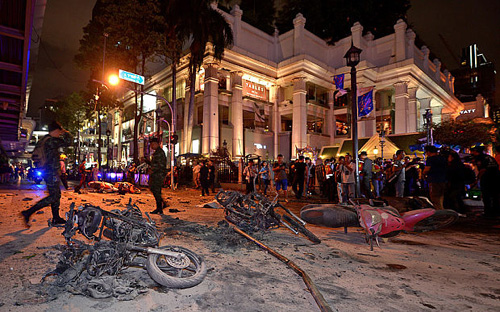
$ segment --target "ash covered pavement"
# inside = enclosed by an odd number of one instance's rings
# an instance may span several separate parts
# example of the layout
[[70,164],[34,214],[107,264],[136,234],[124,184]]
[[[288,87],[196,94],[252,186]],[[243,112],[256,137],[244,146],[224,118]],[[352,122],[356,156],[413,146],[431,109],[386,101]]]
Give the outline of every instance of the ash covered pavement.
[[[48,207],[33,216],[32,226],[27,230],[18,214],[44,196],[44,186],[26,184],[18,186],[0,188],[0,270],[2,294],[0,298],[0,311],[43,311],[47,310],[80,311],[96,310],[117,311],[127,310],[152,311],[320,311],[299,276],[281,262],[234,232],[224,222],[224,209],[202,208],[197,206],[212,201],[213,197],[200,197],[198,190],[184,189],[173,192],[163,191],[170,204],[163,216],[152,216],[164,236],[160,245],[174,245],[186,247],[202,256],[206,261],[208,273],[203,282],[195,287],[181,290],[165,289],[150,279],[146,271],[141,269],[128,269],[125,273],[139,277],[149,289],[129,302],[116,299],[96,299],[74,294],[64,289],[56,291],[40,283],[42,277],[55,268],[61,252],[59,247],[66,244],[59,228],[48,228],[47,221],[51,215]],[[437,311],[497,311],[500,307],[500,247],[498,222],[467,218],[449,228],[431,232],[401,235],[383,242],[371,253],[360,228],[350,228],[346,235],[342,228],[334,229],[310,225],[306,226],[323,241],[316,244],[283,228],[258,233],[254,236],[298,265],[309,274],[331,307],[340,311]],[[99,206],[107,210],[124,208],[130,197],[143,211],[153,211],[154,199],[149,191],[127,195],[91,193],[79,194],[62,190],[61,213],[68,211],[71,202],[81,205],[87,203]],[[291,201],[286,206],[296,213],[307,203]]]

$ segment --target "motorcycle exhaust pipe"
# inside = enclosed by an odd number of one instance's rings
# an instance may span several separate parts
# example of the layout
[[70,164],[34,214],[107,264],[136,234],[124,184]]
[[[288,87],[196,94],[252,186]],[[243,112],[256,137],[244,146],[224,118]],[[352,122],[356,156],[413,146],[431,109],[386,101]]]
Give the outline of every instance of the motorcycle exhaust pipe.
[[168,250],[164,250],[156,248],[146,247],[142,247],[129,244],[127,244],[127,249],[131,250],[136,251],[144,252],[148,254],[157,254],[175,258],[183,258],[187,256],[183,253],[176,252]]

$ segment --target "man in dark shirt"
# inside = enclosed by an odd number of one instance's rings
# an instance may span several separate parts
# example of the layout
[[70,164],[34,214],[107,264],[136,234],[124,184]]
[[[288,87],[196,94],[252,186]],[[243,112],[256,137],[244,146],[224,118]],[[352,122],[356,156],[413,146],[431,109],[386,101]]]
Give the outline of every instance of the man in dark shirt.
[[200,172],[200,177],[199,177],[202,190],[202,192],[201,196],[209,195],[209,189],[208,191],[209,183],[209,169],[206,165],[206,163],[204,160],[201,164]]
[[498,164],[494,158],[484,153],[484,147],[480,146],[472,148],[471,152],[474,157],[475,162],[479,172],[477,177],[483,198],[484,208],[484,218],[494,218],[500,214],[500,173]]
[[162,188],[167,172],[166,163],[167,161],[165,153],[159,144],[159,140],[154,137],[150,141],[150,145],[154,152],[152,158],[150,162],[146,161],[150,166],[150,172],[149,179],[150,189],[155,199],[156,203],[156,209],[151,212],[153,214],[163,214],[163,208],[167,206],[166,202],[162,198],[161,194]]
[[213,193],[215,194],[215,175],[216,169],[212,161],[208,161],[209,179],[209,187],[211,187]]
[[296,198],[299,199],[302,197],[304,186],[305,179],[306,165],[304,162],[304,156],[299,156],[299,158],[297,162],[293,165],[294,176],[293,185],[292,185]]
[[45,163],[42,168],[43,172],[43,177],[46,182],[47,188],[49,195],[38,202],[30,208],[21,212],[26,225],[29,226],[29,220],[31,215],[41,209],[49,205],[51,206],[52,214],[52,225],[60,225],[65,223],[64,219],[60,217],[59,212],[61,193],[59,181],[60,181],[60,153],[59,148],[70,145],[72,142],[72,138],[68,131],[63,128],[60,123],[53,121],[48,127],[49,132],[48,137],[44,138],[43,147],[43,151],[45,155]]
[[362,151],[359,157],[362,162],[363,160],[363,164],[361,172],[362,181],[361,184],[361,189],[362,193],[365,197],[366,198],[373,198],[372,192],[371,191],[371,187],[370,183],[372,179],[372,167],[373,163],[371,159],[368,158],[367,153],[366,151]]
[[438,149],[434,146],[429,145],[425,147],[425,150],[427,157],[426,165],[423,174],[427,176],[427,180],[429,185],[430,199],[434,206],[436,210],[444,209],[443,205],[445,189],[446,189],[446,174],[447,160],[442,156],[438,154]]

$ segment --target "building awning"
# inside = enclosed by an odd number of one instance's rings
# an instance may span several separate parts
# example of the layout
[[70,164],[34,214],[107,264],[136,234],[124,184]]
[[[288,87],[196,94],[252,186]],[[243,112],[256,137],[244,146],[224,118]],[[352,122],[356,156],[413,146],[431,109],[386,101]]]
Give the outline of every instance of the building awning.
[[[341,148],[339,152],[340,155],[344,156],[348,153],[352,155],[353,143],[351,139],[348,139],[343,141]],[[369,138],[359,138],[358,141],[358,149],[360,149],[364,146],[367,141],[368,143]]]
[[328,159],[336,157],[339,149],[339,147],[324,147],[322,150],[320,157],[322,159]]

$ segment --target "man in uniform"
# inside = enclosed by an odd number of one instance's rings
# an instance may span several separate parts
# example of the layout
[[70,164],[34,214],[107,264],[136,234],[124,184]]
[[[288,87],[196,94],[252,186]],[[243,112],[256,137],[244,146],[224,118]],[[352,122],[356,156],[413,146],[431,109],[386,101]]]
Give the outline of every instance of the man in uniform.
[[52,225],[60,225],[65,223],[64,219],[60,217],[59,212],[61,193],[59,181],[60,181],[60,153],[59,149],[64,146],[69,146],[72,142],[72,138],[68,131],[63,128],[60,123],[53,121],[48,127],[49,132],[42,146],[45,157],[45,163],[43,166],[43,177],[46,182],[47,188],[49,195],[39,201],[29,209],[21,212],[26,225],[29,226],[29,219],[32,214],[45,207],[50,205],[52,212]]
[[150,172],[149,179],[150,189],[153,194],[156,201],[156,209],[150,213],[154,214],[163,214],[163,208],[167,206],[163,200],[161,194],[162,188],[167,172],[166,164],[167,162],[166,156],[163,150],[160,146],[158,138],[152,138],[150,141],[150,145],[154,152],[150,162],[147,161],[150,166]]

